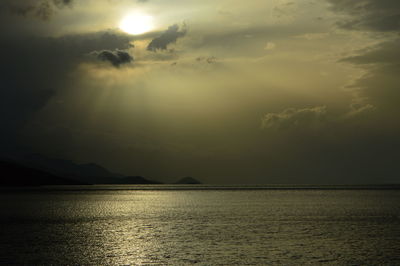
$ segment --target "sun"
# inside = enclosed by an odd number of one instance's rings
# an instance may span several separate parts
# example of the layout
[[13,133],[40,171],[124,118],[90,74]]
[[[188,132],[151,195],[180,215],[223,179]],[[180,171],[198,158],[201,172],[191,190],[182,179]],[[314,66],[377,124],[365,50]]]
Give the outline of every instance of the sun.
[[137,35],[145,33],[153,29],[153,17],[142,13],[134,13],[128,15],[123,18],[119,25],[120,29],[129,34]]

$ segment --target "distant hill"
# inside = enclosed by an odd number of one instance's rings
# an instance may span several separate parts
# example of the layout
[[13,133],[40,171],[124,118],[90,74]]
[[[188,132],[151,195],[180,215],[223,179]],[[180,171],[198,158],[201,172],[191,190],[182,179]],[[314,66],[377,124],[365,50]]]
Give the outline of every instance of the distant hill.
[[0,161],[0,186],[30,186],[53,185],[82,185],[86,183],[71,179],[62,177],[54,175],[50,173],[35,169],[24,166],[16,163]]
[[191,177],[185,177],[181,179],[174,183],[177,184],[202,184],[201,182]]
[[116,173],[111,172],[105,168],[99,165],[93,163],[81,164],[74,163],[73,161],[60,159],[49,158],[39,154],[30,154],[14,158],[11,161],[29,168],[36,169],[39,171],[45,172],[54,176],[64,177],[80,181],[80,182],[90,184],[160,184],[160,182],[149,180],[139,176],[126,176]]
[[88,183],[97,183],[97,180],[101,181],[105,181],[109,178],[119,177],[123,177],[123,175],[113,173],[109,171],[103,167],[93,163],[83,164],[77,164],[72,161],[68,160],[49,158],[45,156],[38,154],[30,154],[18,159],[20,162],[26,165],[52,173],[56,175],[67,176],[71,176]]

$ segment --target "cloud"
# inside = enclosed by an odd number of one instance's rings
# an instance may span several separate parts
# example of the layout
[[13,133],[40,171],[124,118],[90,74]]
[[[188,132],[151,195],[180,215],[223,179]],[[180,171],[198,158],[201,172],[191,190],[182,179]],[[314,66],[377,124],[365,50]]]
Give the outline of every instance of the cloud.
[[325,120],[327,113],[326,106],[318,106],[316,107],[300,109],[289,108],[279,113],[269,113],[264,116],[262,120],[262,128],[267,129],[274,129],[281,130],[295,128],[300,128],[304,127],[309,128],[314,128],[319,126]]
[[[207,181],[268,183],[273,182],[385,182],[400,172],[395,159],[400,146],[398,115],[399,84],[396,63],[399,43],[387,42],[351,55],[342,61],[371,71],[353,85],[365,101],[352,103],[352,94],[340,86],[347,84],[349,77],[358,74],[331,61],[332,57],[370,38],[362,34],[347,33],[355,39],[351,42],[329,27],[332,15],[325,16],[326,3],[318,3],[318,7],[307,4],[306,9],[290,11],[293,18],[265,19],[255,13],[275,15],[259,1],[257,7],[241,2],[230,9],[231,15],[213,20],[208,13],[198,12],[192,34],[181,39],[185,28],[173,28],[163,32],[154,32],[134,37],[111,31],[70,35],[59,37],[28,38],[27,35],[59,36],[64,32],[82,32],[95,29],[116,19],[108,7],[120,3],[122,9],[129,1],[114,0],[88,1],[87,5],[62,1],[58,4],[50,0],[0,0],[0,6],[6,1],[21,9],[11,17],[10,12],[2,17],[3,32],[0,45],[3,52],[0,79],[0,142],[5,143],[19,135],[18,143],[24,143],[39,151],[82,161],[97,161],[115,169],[166,178],[186,173],[208,177]],[[181,8],[168,10],[167,16],[186,15],[196,6],[201,10],[208,10],[206,1],[187,1]],[[112,70],[130,59],[130,54],[120,57],[117,52],[128,52],[133,39],[137,45],[134,55],[136,68],[126,67],[122,71]],[[42,19],[53,19],[64,9],[69,11],[50,23],[34,20],[40,3],[44,3]],[[81,62],[88,59],[88,54],[110,67],[97,67]],[[366,12],[354,13],[344,11],[350,21],[364,19]],[[186,41],[184,54],[171,50],[176,42]],[[272,48],[268,41],[279,45],[272,55],[266,56],[263,47]],[[310,42],[298,38],[299,35],[318,41]],[[325,19],[317,23],[314,18],[321,14]],[[131,4],[139,5],[138,0],[130,0]],[[171,62],[178,62],[174,67],[170,67]],[[320,72],[330,73],[321,77]],[[258,130],[261,122],[264,130]]]
[[400,61],[400,39],[396,39],[381,43],[373,47],[368,48],[357,52],[359,55],[351,56],[347,57],[341,60],[343,62],[347,62],[359,65],[374,64],[380,63],[381,64],[392,64],[397,65]]
[[[0,68],[0,104],[1,108],[0,117],[1,125],[0,144],[9,142],[16,137],[16,133],[25,123],[31,117],[39,110],[44,107],[49,100],[54,95],[67,86],[69,81],[69,75],[79,63],[85,60],[85,56],[95,51],[104,51],[109,50],[113,51],[126,49],[132,46],[130,38],[126,35],[111,31],[96,33],[69,35],[56,38],[15,36],[1,39],[0,49],[4,51]],[[120,62],[128,60],[126,55],[120,53],[119,58]]]
[[97,58],[103,61],[107,61],[111,63],[113,66],[118,67],[123,64],[125,64],[129,63],[133,61],[133,57],[127,52],[118,50],[114,51],[104,50],[100,52],[96,52],[97,56]]
[[[331,4],[331,9],[336,12],[345,14],[349,16],[347,20],[337,23],[343,28],[351,30],[362,30],[380,34],[380,42],[374,45],[358,51],[353,55],[347,56],[339,61],[349,63],[365,70],[365,74],[353,82],[351,89],[353,89],[356,96],[355,102],[362,102],[361,105],[357,103],[357,108],[352,108],[349,116],[374,113],[376,120],[369,122],[376,127],[387,130],[394,131],[399,129],[396,123],[389,122],[396,119],[400,110],[397,101],[400,96],[400,79],[398,74],[400,71],[400,38],[396,35],[386,33],[389,32],[398,34],[400,31],[400,2],[396,0],[365,0],[361,1],[341,0],[328,0]],[[393,142],[399,141],[400,137],[392,138]]]
[[180,32],[179,27],[177,24],[170,26],[162,35],[153,39],[149,44],[147,48],[147,50],[152,51],[162,50],[166,50],[168,45],[177,41],[177,39],[182,37],[186,35],[186,30],[184,27]]
[[342,13],[352,16],[349,19],[339,22],[338,25],[343,28],[355,30],[366,30],[381,31],[385,32],[390,31],[400,31],[400,2],[396,0],[365,0],[361,1],[345,0],[327,0],[331,5],[331,9],[336,12]]
[[29,16],[35,17],[42,20],[49,20],[57,11],[57,9],[60,9],[66,6],[72,6],[73,0],[44,0],[40,1],[36,0],[4,0],[0,5],[0,10],[4,12],[5,11],[15,15],[26,17]]
[[352,86],[354,90],[358,91],[359,97],[366,98],[370,104],[377,107],[377,112],[382,117],[382,121],[387,121],[391,118],[395,119],[399,111],[398,100],[400,97],[400,79],[398,73],[400,73],[400,54],[399,49],[400,43],[400,39],[393,40],[384,42],[366,50],[360,51],[358,55],[345,58],[341,61],[356,65],[366,70],[366,74],[360,78],[356,80]]
[[[380,34],[380,43],[358,51],[357,50],[355,55],[347,56],[339,61],[352,64],[365,70],[365,74],[361,77],[354,81],[351,87],[354,91],[356,95],[355,101],[362,102],[357,108],[353,108],[349,115],[369,114],[373,111],[377,119],[371,122],[375,127],[392,131],[399,130],[398,126],[390,121],[397,118],[399,110],[397,100],[400,96],[400,79],[398,74],[400,71],[400,39],[398,35],[386,34],[389,32],[398,34],[400,31],[400,2],[396,0],[365,0],[361,1],[341,0],[328,0],[331,4],[331,9],[336,12],[345,14],[349,16],[347,20],[337,23],[343,28],[351,30],[362,30]],[[399,141],[400,137],[398,136],[391,141]]]

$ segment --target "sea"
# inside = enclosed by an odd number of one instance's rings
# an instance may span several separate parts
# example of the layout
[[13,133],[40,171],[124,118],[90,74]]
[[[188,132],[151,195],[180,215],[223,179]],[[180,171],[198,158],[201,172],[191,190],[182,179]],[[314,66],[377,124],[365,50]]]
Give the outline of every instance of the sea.
[[0,265],[7,265],[400,265],[400,189],[346,188],[247,187],[233,186],[228,187],[208,186],[149,186],[96,186],[48,187],[0,190]]

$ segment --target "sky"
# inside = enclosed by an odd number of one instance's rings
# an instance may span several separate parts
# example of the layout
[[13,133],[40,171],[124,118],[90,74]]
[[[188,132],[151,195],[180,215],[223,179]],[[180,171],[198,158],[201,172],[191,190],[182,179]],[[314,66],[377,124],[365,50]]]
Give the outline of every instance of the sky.
[[[400,105],[400,2],[396,0],[211,0],[2,0],[0,4],[0,47],[2,52],[0,70],[0,147],[2,153],[31,152],[82,163],[95,162],[113,171],[129,175],[139,175],[168,182],[184,176],[192,176],[208,183],[272,183],[363,184],[400,182]],[[125,17],[146,16],[151,20],[142,34],[131,34],[120,28]]]

